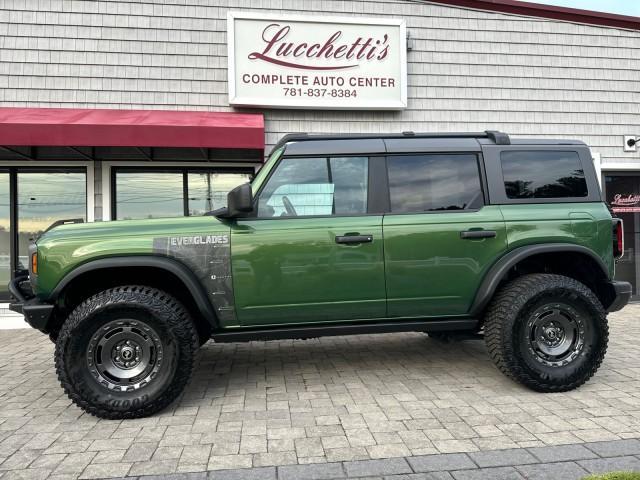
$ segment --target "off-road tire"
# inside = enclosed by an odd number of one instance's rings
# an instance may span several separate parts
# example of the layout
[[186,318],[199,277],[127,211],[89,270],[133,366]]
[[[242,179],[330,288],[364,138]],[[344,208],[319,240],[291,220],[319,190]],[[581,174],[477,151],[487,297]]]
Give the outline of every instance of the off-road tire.
[[[575,279],[555,274],[529,274],[517,278],[505,285],[495,296],[487,310],[484,323],[485,341],[490,356],[497,367],[507,376],[538,392],[560,392],[575,389],[592,377],[600,366],[606,352],[608,340],[608,328],[606,313],[599,300],[589,288]],[[532,349],[531,329],[530,324],[540,320],[541,316],[538,312],[559,307],[577,314],[576,336],[582,327],[583,345],[573,350],[572,357],[551,366]]]
[[[165,292],[144,286],[133,285],[110,288],[87,299],[74,309],[61,328],[56,342],[55,363],[58,378],[65,392],[74,403],[90,414],[105,419],[128,419],[149,416],[165,408],[179,396],[189,382],[193,369],[199,342],[198,333],[186,309],[174,298]],[[149,345],[143,345],[144,351],[156,352],[156,361],[153,365],[154,371],[146,377],[141,386],[131,387],[118,387],[106,381],[103,372],[98,375],[97,362],[92,361],[96,337],[107,343],[99,336],[113,324],[118,325],[125,324],[128,328],[148,337]],[[120,391],[126,388],[130,391]]]

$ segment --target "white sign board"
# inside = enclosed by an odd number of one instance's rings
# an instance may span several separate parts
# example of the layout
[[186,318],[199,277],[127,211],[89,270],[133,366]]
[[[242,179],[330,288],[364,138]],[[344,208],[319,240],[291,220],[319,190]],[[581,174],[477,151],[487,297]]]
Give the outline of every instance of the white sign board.
[[241,106],[262,106],[280,108],[343,109],[402,109],[407,107],[406,42],[406,26],[404,20],[360,18],[342,18],[315,16],[273,16],[260,13],[230,13],[228,15],[228,42],[229,104]]

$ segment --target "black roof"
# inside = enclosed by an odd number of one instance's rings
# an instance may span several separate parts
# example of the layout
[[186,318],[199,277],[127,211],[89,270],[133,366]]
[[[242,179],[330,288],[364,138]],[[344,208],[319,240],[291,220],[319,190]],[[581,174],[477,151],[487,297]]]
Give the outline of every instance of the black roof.
[[344,134],[324,135],[300,133],[286,135],[273,147],[272,152],[286,145],[288,155],[356,154],[401,152],[454,151],[480,152],[483,144],[506,145],[517,144],[540,145],[581,144],[583,142],[568,140],[528,139],[516,139],[512,141],[508,135],[499,131],[443,133],[417,133],[409,131],[400,133],[378,134],[373,133],[361,134]]

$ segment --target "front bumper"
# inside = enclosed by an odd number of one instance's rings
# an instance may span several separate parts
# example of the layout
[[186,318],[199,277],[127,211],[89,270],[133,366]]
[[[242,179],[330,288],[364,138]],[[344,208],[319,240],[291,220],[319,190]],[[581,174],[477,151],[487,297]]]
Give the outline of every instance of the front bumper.
[[54,310],[54,305],[43,302],[36,297],[32,296],[28,298],[28,293],[23,292],[20,285],[26,281],[26,277],[19,277],[12,280],[8,285],[9,291],[16,301],[9,304],[9,309],[13,311],[24,315],[25,319],[30,326],[45,333],[48,333],[48,325]]
[[607,308],[607,312],[613,312],[621,310],[629,301],[632,294],[632,284],[628,282],[620,281],[612,281],[608,283],[611,294],[613,299]]

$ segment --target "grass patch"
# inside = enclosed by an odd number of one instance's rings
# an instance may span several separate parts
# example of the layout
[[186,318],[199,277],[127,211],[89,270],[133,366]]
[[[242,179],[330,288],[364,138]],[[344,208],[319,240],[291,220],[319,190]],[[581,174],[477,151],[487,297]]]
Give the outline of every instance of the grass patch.
[[583,478],[583,480],[640,480],[640,472],[612,472],[610,473],[591,475]]

